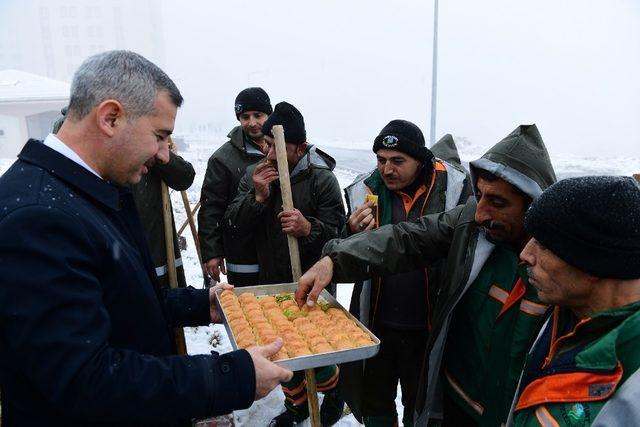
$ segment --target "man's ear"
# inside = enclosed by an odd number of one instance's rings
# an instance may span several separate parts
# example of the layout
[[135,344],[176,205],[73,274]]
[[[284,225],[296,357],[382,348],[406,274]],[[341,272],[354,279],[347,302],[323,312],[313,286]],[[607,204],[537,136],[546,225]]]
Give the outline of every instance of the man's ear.
[[102,102],[96,109],[96,123],[101,132],[110,137],[114,136],[117,127],[122,125],[125,119],[124,109],[118,101],[111,99]]
[[298,145],[297,148],[297,152],[299,156],[302,156],[306,151],[308,143],[306,142],[303,143]]

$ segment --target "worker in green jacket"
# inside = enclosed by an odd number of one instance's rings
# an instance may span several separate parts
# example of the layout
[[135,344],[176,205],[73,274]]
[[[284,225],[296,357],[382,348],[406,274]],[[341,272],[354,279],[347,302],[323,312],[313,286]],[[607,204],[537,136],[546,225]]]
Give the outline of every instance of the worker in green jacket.
[[[430,328],[432,295],[429,278],[438,273],[431,266],[428,271],[422,267],[413,271],[387,276],[372,276],[370,280],[355,283],[351,298],[350,311],[382,341],[378,354],[370,359],[341,365],[340,389],[355,418],[366,426],[390,425],[397,421],[396,398],[399,381],[402,393],[403,425],[409,427],[412,423],[418,383],[414,365],[421,363]],[[388,224],[417,220],[422,215],[446,211],[465,202],[471,194],[470,179],[458,160],[455,165],[436,157],[426,145],[422,131],[410,121],[396,119],[388,123],[374,140],[372,148],[377,158],[377,169],[359,176],[344,190],[348,208],[348,220],[343,232],[344,237]],[[440,152],[457,153],[452,136],[447,134],[436,145]],[[411,304],[411,309],[407,309],[407,303],[421,300],[422,304]]]
[[506,421],[527,350],[534,338],[547,307],[538,300],[535,291],[528,283],[526,268],[519,261],[519,254],[529,238],[524,229],[524,215],[530,203],[556,180],[546,148],[535,125],[521,125],[480,158],[469,164],[475,195],[464,204],[443,213],[424,216],[416,222],[405,222],[354,235],[344,240],[332,240],[323,249],[325,256],[301,277],[296,296],[299,304],[313,303],[322,288],[332,280],[339,282],[363,280],[372,275],[387,275],[432,265],[444,259],[443,275],[431,284],[438,287],[433,305],[432,326],[421,366],[415,366],[416,375],[420,376],[416,405],[415,425],[425,426],[431,422],[441,422],[445,425],[477,425],[496,426]]
[[549,188],[529,209],[525,221],[526,230],[533,236],[522,252],[521,257],[528,265],[530,283],[534,286],[541,301],[555,307],[528,356],[511,418],[515,426],[616,426],[640,424],[640,412],[637,397],[640,393],[640,297],[640,186],[630,177],[580,177],[561,181]]

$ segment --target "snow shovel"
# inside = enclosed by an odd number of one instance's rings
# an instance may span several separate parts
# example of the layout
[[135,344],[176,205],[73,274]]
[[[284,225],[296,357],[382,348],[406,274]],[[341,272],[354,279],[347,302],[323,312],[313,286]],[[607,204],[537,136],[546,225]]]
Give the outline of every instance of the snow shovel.
[[[274,125],[271,130],[274,137],[277,159],[279,178],[283,204],[283,209],[294,209],[293,203],[286,150],[283,127],[280,125]],[[319,408],[314,369],[306,369],[305,374],[311,427],[321,427],[319,412]],[[302,274],[298,241],[296,237],[287,234],[293,281],[297,282]]]
[[[178,287],[176,266],[175,261],[175,252],[173,234],[172,211],[168,188],[165,182],[161,180],[161,188],[163,211],[163,215],[164,229],[167,259],[167,272],[170,286],[173,290]],[[184,334],[184,330],[181,328],[175,328],[175,336],[177,349],[179,354],[187,354]]]

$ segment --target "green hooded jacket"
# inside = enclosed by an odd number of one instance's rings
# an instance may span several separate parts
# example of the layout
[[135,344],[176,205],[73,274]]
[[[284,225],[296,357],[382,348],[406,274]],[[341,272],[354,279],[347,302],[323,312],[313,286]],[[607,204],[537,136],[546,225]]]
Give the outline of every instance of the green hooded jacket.
[[637,403],[637,397],[640,392],[640,382],[636,374],[640,365],[640,301],[620,307],[603,311],[578,321],[568,309],[555,308],[553,315],[546,323],[527,357],[527,361],[514,405],[515,412],[511,416],[510,426],[578,426],[599,425],[608,426],[637,424],[640,414]]

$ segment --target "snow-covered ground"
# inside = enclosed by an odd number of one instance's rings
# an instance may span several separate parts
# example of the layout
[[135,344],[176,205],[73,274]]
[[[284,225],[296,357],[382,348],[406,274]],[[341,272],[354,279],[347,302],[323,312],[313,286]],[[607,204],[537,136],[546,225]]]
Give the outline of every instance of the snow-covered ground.
[[[552,155],[552,161],[559,179],[582,175],[629,175],[640,172],[640,158],[629,157],[625,158],[583,157],[575,155]],[[317,145],[333,156],[337,162],[335,173],[342,188],[349,184],[357,174],[372,169],[375,164],[375,158],[370,149],[345,149],[346,143],[333,142]],[[194,183],[187,193],[193,207],[199,199],[201,186],[209,156],[227,139],[222,137],[212,141],[198,140],[187,141],[188,148],[180,154],[194,165],[196,176]],[[205,327],[186,328],[186,337],[189,354],[208,353],[213,350],[222,353],[232,350],[224,328],[220,324]],[[234,412],[236,426],[263,426],[282,411],[284,396],[278,387],[265,398],[255,403],[250,409]],[[188,243],[187,248],[182,255],[188,284],[201,288],[203,281],[192,238],[188,226],[183,233]],[[467,162],[480,156],[487,148],[473,145],[464,140],[459,145],[462,161]],[[177,224],[182,224],[186,218],[185,210],[180,194],[174,191],[172,199]],[[352,284],[340,284],[338,288],[338,300],[346,307],[349,303]],[[360,425],[351,414],[341,419],[337,426],[355,426]],[[13,159],[0,159],[0,175],[13,163]],[[399,414],[403,414],[400,400],[400,390],[398,389],[397,405]],[[302,426],[310,425],[307,420]]]

